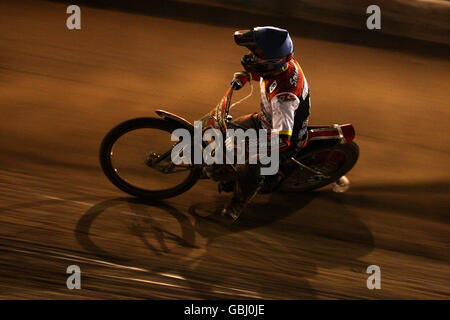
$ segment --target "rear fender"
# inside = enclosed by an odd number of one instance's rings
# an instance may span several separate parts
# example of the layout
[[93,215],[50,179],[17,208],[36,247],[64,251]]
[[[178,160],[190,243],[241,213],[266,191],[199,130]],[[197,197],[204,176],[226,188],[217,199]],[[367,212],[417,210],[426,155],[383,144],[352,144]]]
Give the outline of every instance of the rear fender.
[[336,124],[331,127],[327,127],[313,126],[308,127],[308,143],[313,141],[326,140],[336,140],[342,144],[349,143],[353,140],[355,136],[355,132],[354,128],[352,124],[348,124],[340,125]]
[[301,152],[303,153],[307,153],[313,150],[321,148],[331,148],[337,144],[341,144],[350,143],[354,139],[355,133],[353,126],[350,124],[340,125],[336,125],[330,126],[308,126],[308,135],[307,142]]

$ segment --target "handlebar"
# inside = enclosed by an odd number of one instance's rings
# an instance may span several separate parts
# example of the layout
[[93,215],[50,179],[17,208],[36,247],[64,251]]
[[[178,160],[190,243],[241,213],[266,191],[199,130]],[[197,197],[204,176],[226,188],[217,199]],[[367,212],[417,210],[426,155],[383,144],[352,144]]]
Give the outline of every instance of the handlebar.
[[219,128],[223,132],[225,132],[227,128],[227,125],[230,121],[229,115],[231,108],[247,99],[252,95],[253,91],[253,84],[249,84],[251,85],[251,89],[250,94],[235,103],[231,104],[231,100],[233,93],[235,89],[234,89],[233,85],[231,85],[222,99],[217,106],[213,109],[210,116],[214,119],[215,125],[214,127]]
[[225,114],[226,118],[229,114],[231,106],[231,101],[232,95],[235,89],[234,89],[233,85],[231,85],[228,91],[228,93],[226,101],[225,112]]

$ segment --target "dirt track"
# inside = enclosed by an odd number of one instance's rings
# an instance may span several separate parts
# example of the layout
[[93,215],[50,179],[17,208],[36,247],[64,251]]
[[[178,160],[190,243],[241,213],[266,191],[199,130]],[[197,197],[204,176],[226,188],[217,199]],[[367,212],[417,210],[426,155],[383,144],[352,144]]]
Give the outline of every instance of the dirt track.
[[[234,46],[232,36],[234,29],[82,7],[82,31],[70,31],[65,28],[66,6],[62,4],[29,2],[10,3],[0,2],[0,147],[0,298],[76,299],[81,298],[254,298],[275,299],[358,298],[379,299],[450,298],[449,233],[450,152],[448,134],[450,110],[449,61],[378,49],[294,37],[296,52],[312,90],[312,124],[354,123],[361,152],[360,161],[349,175],[353,187],[347,194],[335,194],[328,187],[310,194],[285,196],[278,194],[258,197],[239,226],[227,227],[193,214],[199,209],[213,211],[223,205],[228,197],[218,195],[214,183],[202,181],[187,193],[159,204],[143,204],[121,193],[106,180],[97,161],[98,146],[105,133],[118,122],[138,116],[151,116],[160,107],[195,120],[216,104],[225,91],[233,73],[240,69],[241,48]],[[82,290],[67,290],[65,269],[72,264],[79,265],[82,271]],[[367,290],[365,269],[372,263],[381,267],[382,290]],[[234,113],[240,115],[259,108],[257,93]]]

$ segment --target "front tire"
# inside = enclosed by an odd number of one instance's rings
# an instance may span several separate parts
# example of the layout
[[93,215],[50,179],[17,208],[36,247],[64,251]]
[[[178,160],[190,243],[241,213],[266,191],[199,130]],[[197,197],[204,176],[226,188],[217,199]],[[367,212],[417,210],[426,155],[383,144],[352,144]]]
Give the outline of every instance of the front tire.
[[189,173],[186,178],[182,182],[175,186],[170,188],[158,190],[150,190],[139,187],[129,182],[120,175],[118,170],[114,167],[112,159],[112,149],[116,142],[124,135],[132,131],[140,129],[154,129],[171,133],[178,128],[175,124],[163,119],[146,117],[133,119],[121,123],[112,129],[104,138],[101,144],[99,155],[100,164],[107,178],[117,187],[121,190],[133,196],[141,198],[154,200],[170,198],[181,194],[187,191],[196,183],[199,178],[202,170],[191,165],[189,169]]

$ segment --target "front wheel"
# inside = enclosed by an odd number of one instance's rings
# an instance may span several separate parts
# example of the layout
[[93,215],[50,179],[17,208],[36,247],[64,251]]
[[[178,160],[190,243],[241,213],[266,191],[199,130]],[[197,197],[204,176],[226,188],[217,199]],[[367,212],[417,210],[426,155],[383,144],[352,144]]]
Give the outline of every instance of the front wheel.
[[344,144],[339,144],[332,146],[314,149],[295,158],[302,164],[317,172],[314,173],[304,167],[297,166],[282,183],[281,190],[287,192],[300,192],[309,191],[323,187],[334,182],[351,170],[357,161],[359,156],[359,148],[356,143],[352,142]]
[[108,179],[117,187],[128,194],[145,199],[163,199],[176,196],[185,192],[193,186],[200,176],[201,170],[191,165],[174,165],[171,160],[171,150],[176,141],[171,141],[171,134],[178,126],[168,121],[157,118],[136,118],[124,122],[116,126],[106,135],[101,144],[99,156],[101,166]]

